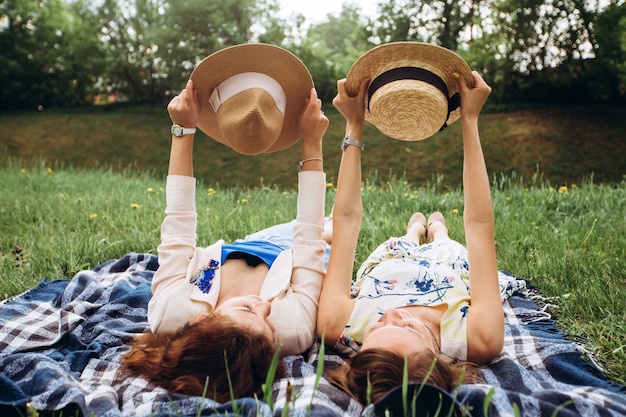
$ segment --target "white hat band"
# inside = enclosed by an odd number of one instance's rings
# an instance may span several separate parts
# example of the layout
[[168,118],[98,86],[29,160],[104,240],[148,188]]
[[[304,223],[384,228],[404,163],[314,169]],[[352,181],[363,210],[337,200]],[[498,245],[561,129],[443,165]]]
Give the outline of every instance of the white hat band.
[[284,91],[280,84],[272,78],[264,74],[256,72],[244,72],[232,76],[225,80],[214,89],[209,99],[211,105],[216,113],[225,101],[239,93],[252,88],[260,88],[266,91],[274,100],[277,107],[284,116],[286,105],[286,96]]

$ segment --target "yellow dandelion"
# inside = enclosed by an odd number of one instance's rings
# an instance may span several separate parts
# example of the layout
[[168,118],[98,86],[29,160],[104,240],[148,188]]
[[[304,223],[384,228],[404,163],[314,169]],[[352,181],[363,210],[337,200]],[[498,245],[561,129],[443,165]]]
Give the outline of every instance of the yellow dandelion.
[[152,187],[148,187],[146,190],[146,192],[150,193],[154,192],[154,189]]
[[568,192],[568,187],[564,185],[562,186],[560,186],[558,190],[558,193],[563,194],[569,193]]
[[328,182],[326,185],[327,188],[331,188],[333,187],[333,183],[332,182]]
[[408,181],[406,180],[404,180],[403,183],[404,185],[408,185]]
[[50,175],[53,171],[53,169],[49,167],[48,166],[47,171]]
[[89,218],[92,219],[94,219],[98,217],[99,216],[95,213],[91,213],[90,215],[89,213]]
[[456,215],[457,214],[459,213],[459,210],[455,208],[455,209],[452,210],[452,213]]
[[409,195],[408,191],[407,193],[406,191],[404,194],[404,197],[408,197]]
[[445,193],[444,196],[444,197],[448,198],[446,197],[449,197],[449,193]]
[[511,198],[512,197],[508,196],[504,199],[506,199],[506,201],[511,201]]
[[577,185],[576,184],[572,184],[571,187],[572,189],[576,189],[577,187]]
[[139,204],[135,203],[133,203],[129,206],[133,209],[138,209],[140,207]]
[[247,203],[248,201],[248,199],[246,198],[242,198],[241,201],[241,203]]
[[367,188],[367,190],[372,190],[373,188],[373,186],[372,185],[368,185]]
[[282,195],[283,194],[284,195],[288,195],[291,194],[287,191],[283,191]]
[[26,173],[26,169],[25,168],[21,168],[20,172],[21,170],[21,173]]

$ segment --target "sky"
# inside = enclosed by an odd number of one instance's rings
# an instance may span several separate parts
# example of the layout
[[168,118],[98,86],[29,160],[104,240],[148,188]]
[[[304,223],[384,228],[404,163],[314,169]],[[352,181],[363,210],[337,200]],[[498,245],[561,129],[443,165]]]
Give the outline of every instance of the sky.
[[295,13],[301,13],[312,23],[316,23],[325,20],[328,13],[336,14],[340,12],[344,3],[357,4],[363,15],[372,16],[376,13],[376,5],[381,0],[359,0],[358,2],[353,0],[278,0],[285,18]]

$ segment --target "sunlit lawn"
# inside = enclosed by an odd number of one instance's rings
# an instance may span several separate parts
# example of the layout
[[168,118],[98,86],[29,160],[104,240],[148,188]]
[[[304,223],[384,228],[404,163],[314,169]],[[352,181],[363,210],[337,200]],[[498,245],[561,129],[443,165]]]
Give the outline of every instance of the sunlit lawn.
[[[613,186],[595,185],[588,182],[555,188],[536,178],[526,186],[513,176],[502,176],[493,179],[493,196],[496,218],[499,267],[530,280],[556,307],[553,312],[560,327],[570,334],[583,339],[612,379],[624,383],[626,372],[626,338],[624,301],[626,297],[626,242],[624,210],[626,182]],[[0,201],[0,295],[5,299],[34,286],[43,278],[70,278],[82,269],[89,269],[106,260],[117,258],[129,252],[156,253],[164,207],[164,177],[131,169],[118,173],[103,169],[79,170],[49,166],[43,163],[24,166],[20,163],[6,161],[0,169],[2,192]],[[436,180],[422,186],[400,179],[369,178],[363,185],[365,214],[356,261],[362,261],[373,248],[388,236],[403,233],[409,215],[417,210],[427,213],[438,209],[446,215],[452,236],[463,240],[462,220],[463,204],[461,189],[444,187]],[[296,194],[294,188],[261,187],[225,189],[200,182],[197,197],[199,217],[199,245],[207,245],[219,238],[229,241],[256,229],[291,220],[295,212]],[[327,194],[327,213],[331,208],[334,196],[334,185],[330,182]]]

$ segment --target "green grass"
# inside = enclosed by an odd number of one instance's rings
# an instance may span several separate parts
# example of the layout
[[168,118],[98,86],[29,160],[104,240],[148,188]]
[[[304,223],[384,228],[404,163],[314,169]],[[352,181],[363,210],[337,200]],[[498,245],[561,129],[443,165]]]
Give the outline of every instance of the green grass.
[[[625,175],[626,141],[622,140],[626,127],[623,107],[597,105],[588,107],[573,107],[545,108],[504,113],[484,113],[480,119],[481,137],[488,168],[492,174],[515,172],[529,180],[538,171],[555,186],[579,183],[592,177],[595,182],[620,182]],[[0,114],[0,154],[24,160],[44,160],[49,164],[61,164],[78,168],[111,167],[118,173],[130,165],[161,175],[165,173],[169,154],[171,122],[164,108],[126,106],[117,108],[102,108],[87,110],[29,112]],[[462,145],[458,121],[431,138],[415,143],[389,139],[367,122],[364,131],[366,147],[363,157],[364,177],[402,177],[413,183],[422,183],[432,180],[434,175],[443,175],[443,185],[455,187],[461,183]],[[194,159],[196,176],[212,186],[230,187],[235,185],[260,186],[266,184],[276,184],[285,188],[295,188],[293,175],[300,157],[299,145],[272,154],[253,156],[243,156],[199,133],[196,140]],[[333,108],[328,106],[324,109],[330,121],[324,145],[325,164],[330,179],[336,178],[340,156],[339,147],[345,131],[345,121]]]
[[[589,182],[555,188],[538,176],[526,180],[513,175],[494,176],[492,187],[496,222],[496,235],[499,267],[525,278],[540,288],[544,297],[550,297],[557,323],[564,331],[585,343],[613,380],[626,384],[626,313],[623,306],[626,295],[626,245],[624,205],[626,198],[626,181],[612,186]],[[33,287],[43,278],[70,278],[80,271],[131,252],[156,253],[164,207],[164,176],[131,167],[118,172],[106,169],[83,170],[48,165],[42,162],[27,165],[15,160],[4,160],[0,165],[0,183],[3,187],[0,208],[0,297],[8,298]],[[365,216],[358,246],[357,263],[362,261],[387,236],[403,233],[407,219],[416,209],[425,213],[440,209],[446,216],[451,235],[463,241],[462,213],[463,205],[462,189],[446,187],[440,178],[419,186],[405,179],[370,177],[362,184]],[[291,187],[242,187],[220,188],[200,181],[197,194],[200,245],[207,245],[219,238],[229,241],[255,230],[292,219],[296,204],[296,191]],[[329,183],[326,206],[329,213],[334,197],[334,187]],[[291,174],[295,183],[295,168]]]

